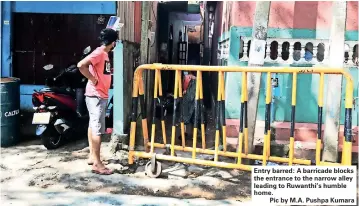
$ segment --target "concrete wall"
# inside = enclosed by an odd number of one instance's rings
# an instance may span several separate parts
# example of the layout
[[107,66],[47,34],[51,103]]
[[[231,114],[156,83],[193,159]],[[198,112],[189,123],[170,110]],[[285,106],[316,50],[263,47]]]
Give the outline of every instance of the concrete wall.
[[[332,18],[332,2],[283,2],[272,1],[269,19],[268,38],[306,39],[323,40],[330,38],[330,30]],[[296,123],[295,135],[296,141],[301,141],[301,147],[307,149],[314,149],[317,136],[317,105],[319,82],[319,75],[302,74],[298,76],[297,89]],[[240,37],[251,37],[255,11],[256,2],[223,2],[221,34],[218,41],[229,40],[229,50],[228,65],[234,65],[247,66],[248,62],[239,60]],[[278,92],[273,92],[276,98],[275,108],[276,108],[274,122],[272,126],[272,137],[277,143],[288,144],[289,130],[290,132],[291,90],[292,86],[291,75],[286,74],[278,75],[279,83]],[[237,140],[239,128],[240,109],[241,73],[226,74],[226,112],[227,136]],[[347,3],[347,9],[345,41],[358,41],[358,2],[351,1]],[[265,99],[266,74],[263,74],[261,80],[256,128],[256,132],[255,137],[259,140],[254,144],[260,144],[264,129]],[[353,138],[357,140],[358,136],[359,116],[357,105],[352,114],[353,132]],[[353,77],[354,87],[354,96],[358,96],[359,78],[358,67],[347,68]],[[340,124],[344,123],[344,96],[345,92],[343,90],[341,98]],[[291,67],[300,65],[268,64],[263,65],[276,67],[283,66]],[[339,139],[339,145],[341,145],[343,139],[343,124],[340,130]],[[358,153],[358,140],[353,145],[353,151]],[[232,16],[225,14],[226,6]],[[345,88],[346,81],[343,79],[343,88]],[[325,85],[329,84],[326,77]],[[301,65],[303,66],[316,66],[314,65]]]
[[[81,2],[69,1],[62,2],[58,1],[45,2],[33,2],[21,1],[15,2],[5,1],[1,3],[1,16],[2,14],[1,29],[1,77],[8,77],[13,75],[12,70],[12,37],[11,33],[12,29],[12,13],[37,13],[60,14],[110,14],[116,15],[116,5],[115,1],[101,2],[91,1],[87,2],[85,1]],[[34,89],[38,89],[43,87],[43,85],[21,85],[21,106],[20,104],[22,110],[32,110],[31,95]]]
[[[269,20],[269,27],[268,36],[272,36],[280,38],[303,38],[328,39],[329,37],[332,14],[332,2],[328,1],[302,1],[304,2],[296,1],[291,2],[277,1],[273,1],[271,4]],[[253,25],[254,16],[256,5],[255,1],[240,1],[236,2],[225,2],[223,10],[224,12],[226,4],[230,10],[228,12],[232,15],[226,15],[223,11],[223,20],[228,22],[232,26],[242,27],[244,29],[250,29]],[[347,3],[346,40],[356,40],[358,36],[357,34],[358,28],[358,2],[354,1],[348,1]],[[230,30],[222,27],[223,35]]]
[[[272,2],[269,20],[269,26],[268,37],[275,38],[323,39],[329,39],[332,4],[331,2]],[[238,55],[240,44],[239,39],[241,36],[250,37],[252,33],[253,18],[255,10],[255,2],[234,2],[231,4],[233,17],[231,21],[232,26],[229,34],[224,32],[220,40],[224,38],[230,38],[230,53],[228,61],[228,65],[241,65],[246,66],[248,62],[239,62]],[[315,75],[300,75],[298,82],[298,107],[296,120],[299,122],[310,122],[315,123],[317,120],[317,91],[319,78]],[[226,79],[228,103],[226,116],[230,119],[235,119],[239,118],[239,111],[238,107],[240,98],[240,74],[232,74]],[[278,121],[290,121],[290,114],[287,112],[290,111],[291,83],[289,75],[282,75],[280,85],[281,92],[278,98],[278,106],[275,119]],[[348,2],[346,41],[358,41],[358,17],[357,2]],[[262,79],[258,117],[259,121],[264,119],[264,102],[265,74]],[[354,82],[358,82],[358,69],[354,67],[349,69],[354,79]],[[341,123],[344,123],[344,108],[341,117]],[[355,89],[354,93],[358,95],[358,85],[355,85]],[[268,66],[294,66],[292,65],[265,65]],[[354,124],[357,124],[357,117],[353,116]],[[311,11],[307,13],[299,13],[299,11]],[[341,98],[344,99],[344,92]]]
[[349,31],[358,31],[358,1],[350,1],[348,2],[347,3],[347,15],[346,30]]
[[[321,39],[329,39],[330,31],[332,4],[331,2],[272,2],[269,20],[269,26],[268,37],[275,38]],[[231,9],[232,18],[230,21],[232,26],[229,33],[223,32],[220,39],[230,38],[230,53],[228,61],[228,65],[241,65],[246,66],[248,62],[240,62],[238,56],[240,44],[239,40],[240,36],[250,37],[252,33],[253,20],[255,9],[255,2],[232,2]],[[318,85],[319,79],[317,75],[300,75],[298,82],[297,112],[296,121],[313,123],[317,122],[317,109]],[[226,80],[227,94],[228,99],[226,109],[226,117],[229,119],[238,119],[240,114],[239,110],[240,98],[240,86],[241,74],[230,74]],[[291,82],[290,75],[280,75],[280,95],[278,99],[277,109],[275,117],[276,121],[290,121]],[[345,35],[347,41],[358,41],[358,2],[348,2],[347,15],[347,30]],[[263,75],[261,82],[258,116],[258,120],[264,120],[264,112],[265,106],[264,102],[265,84],[265,75]],[[353,77],[354,82],[358,83],[358,71],[357,66],[349,69]],[[353,121],[354,126],[358,124],[358,114],[354,112]],[[344,123],[344,109],[342,109],[341,118],[341,123]],[[354,94],[358,95],[358,86],[356,83]],[[270,64],[264,66],[294,66],[292,65],[274,65]],[[344,91],[341,99],[344,100]],[[223,18],[227,18],[223,13]]]

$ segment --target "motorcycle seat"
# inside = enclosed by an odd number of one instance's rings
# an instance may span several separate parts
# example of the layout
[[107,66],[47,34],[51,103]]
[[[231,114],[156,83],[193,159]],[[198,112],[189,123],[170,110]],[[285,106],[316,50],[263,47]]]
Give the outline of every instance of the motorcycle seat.
[[44,92],[52,92],[65,95],[69,95],[75,97],[75,93],[70,91],[65,90],[67,89],[57,88],[44,88],[39,91]]

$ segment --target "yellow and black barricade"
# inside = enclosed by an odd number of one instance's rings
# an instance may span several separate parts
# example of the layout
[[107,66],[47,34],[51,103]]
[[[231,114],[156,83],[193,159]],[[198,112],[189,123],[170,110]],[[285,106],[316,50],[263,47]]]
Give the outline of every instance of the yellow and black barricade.
[[[245,170],[251,170],[251,166],[242,164],[242,159],[262,160],[262,165],[267,165],[267,161],[277,162],[282,163],[306,165],[312,165],[314,161],[305,159],[298,159],[294,157],[294,141],[296,100],[297,86],[297,78],[298,74],[306,73],[319,74],[320,78],[318,102],[318,129],[314,165],[352,165],[352,131],[353,82],[349,73],[340,68],[336,69],[330,68],[265,67],[214,66],[176,65],[150,64],[148,65],[142,65],[137,68],[134,75],[133,92],[129,153],[129,164],[133,164],[135,157],[147,158],[152,160],[147,163],[146,168],[147,174],[153,177],[159,176],[161,172],[161,165],[158,160],[162,160],[217,167],[238,169]],[[324,74],[339,74],[344,76],[347,81],[345,91],[345,113],[344,138],[341,163],[333,163],[321,161],[322,129],[324,78]],[[270,146],[271,144],[270,108],[272,95],[271,92],[271,73],[288,73],[293,75],[292,98],[291,124],[289,142],[289,153],[288,157],[279,157],[271,156]],[[167,140],[163,109],[161,109],[161,122],[163,142],[159,143],[155,142],[155,116],[152,120],[151,135],[150,143],[148,140],[148,135],[147,118],[145,108],[143,82],[142,75],[144,70],[154,70],[155,74],[154,97],[153,102],[155,111],[158,100],[162,98],[162,90],[161,71],[175,71],[174,109],[172,121],[172,127],[170,143],[168,145]],[[265,122],[263,151],[262,155],[254,154],[249,154],[247,104],[248,99],[247,82],[247,76],[249,72],[256,73],[267,73],[266,85],[265,112]],[[238,143],[236,152],[227,151],[225,113],[225,83],[224,72],[242,72],[242,81],[240,113],[240,129],[238,139]],[[176,110],[178,101],[182,105],[182,71],[193,71],[197,72],[197,76],[195,98],[195,111],[192,147],[186,146],[183,116],[183,106],[180,107],[180,115],[179,119],[181,134],[181,144],[176,144],[175,140],[177,123]],[[215,144],[214,149],[206,149],[206,133],[204,121],[202,72],[218,72],[218,91],[217,95],[215,125],[216,129],[215,136]],[[140,104],[142,120],[142,130],[143,134],[145,151],[135,151],[135,141],[138,98],[140,99]],[[198,159],[196,153],[214,155],[214,161]],[[232,157],[238,160],[233,163],[222,162],[217,158],[220,156]],[[175,154],[175,151],[192,152],[191,158],[180,157]],[[197,147],[197,135],[199,128],[202,139],[202,147]],[[171,151],[164,154],[156,154],[155,149],[160,148]],[[223,150],[220,150],[220,137],[222,140]]]

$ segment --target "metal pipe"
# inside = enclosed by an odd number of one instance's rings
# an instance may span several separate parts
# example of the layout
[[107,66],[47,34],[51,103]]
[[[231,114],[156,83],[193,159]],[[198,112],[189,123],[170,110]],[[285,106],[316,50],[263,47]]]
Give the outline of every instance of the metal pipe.
[[196,156],[196,152],[195,148],[197,148],[197,140],[198,124],[199,104],[200,90],[201,78],[200,80],[201,74],[201,72],[199,71],[197,71],[196,92],[195,95],[195,106],[194,104],[195,110],[194,118],[193,137],[193,145],[192,158],[194,159]]
[[[146,111],[147,111],[144,99],[144,87],[142,79],[141,80],[139,83],[139,96],[141,112],[142,121],[142,130],[144,141],[144,145],[146,153],[147,151],[148,153],[149,149],[147,146],[148,140],[149,142],[148,130],[147,115]],[[136,119],[137,121],[137,116]]]
[[242,75],[241,95],[241,100],[240,117],[240,124],[238,140],[237,149],[238,154],[237,163],[240,164],[241,164],[242,159],[243,147],[243,137],[244,119],[244,109],[245,95],[245,91],[244,84],[246,80],[245,76],[245,72],[243,72]]
[[[306,73],[313,73],[318,74],[322,73],[329,74],[342,74],[346,79],[350,81],[347,87],[353,87],[353,81],[350,73],[349,73],[342,68],[314,67],[316,68],[310,67],[277,67],[279,68],[273,67],[251,67],[229,66],[213,66],[191,65],[186,65],[170,64],[172,65],[166,64],[155,63],[153,64],[147,64],[141,65],[136,69],[135,73],[142,73],[143,70],[153,70],[158,69],[168,71],[172,71],[176,70],[183,71],[201,71],[220,72],[218,71],[227,72],[244,72],[261,73],[265,72],[278,73],[299,73],[297,74]],[[353,101],[353,92],[351,95],[351,101]],[[349,101],[346,97],[346,102]]]
[[295,127],[295,117],[296,101],[297,83],[297,73],[293,73],[292,88],[292,103],[291,120],[290,137],[289,156],[289,166],[292,166],[293,162],[294,154],[294,147],[295,139],[294,135]]
[[320,76],[320,81],[318,99],[318,122],[317,127],[318,125],[317,132],[316,151],[316,156],[315,161],[316,159],[316,165],[319,165],[321,161],[321,148],[322,140],[321,142],[322,134],[322,122],[323,106],[324,96],[323,98],[324,88],[324,73],[321,73]]
[[[276,103],[276,99],[279,95],[278,96],[278,82],[276,82],[277,85],[272,85],[272,91],[273,97],[272,95],[271,110],[271,114],[270,123],[272,124],[275,120],[275,114],[276,110],[275,107]],[[277,77],[277,73],[274,73],[273,75],[273,79],[276,80],[278,76]]]
[[201,123],[201,127],[202,145],[202,149],[206,149],[206,148],[205,125],[204,126],[205,121],[203,101],[203,86],[202,77],[202,73],[200,73],[198,77],[200,91],[199,93],[200,113]]
[[[162,103],[163,105],[163,98],[162,83],[161,72],[162,71],[158,70],[158,83],[159,89],[158,93],[161,104],[161,125],[162,129],[163,143],[166,144],[167,144],[167,139],[165,123],[164,114],[164,109]],[[181,95],[180,97],[182,97]]]
[[225,80],[224,75],[225,75],[222,71],[221,74],[222,72],[221,78],[222,78],[221,82],[222,84],[221,89],[222,89],[221,93],[222,93],[221,95],[220,116],[221,127],[222,131],[222,135],[223,151],[226,151],[227,147],[227,145],[226,138],[227,138],[226,134],[226,130],[225,113]]
[[[220,156],[231,157],[235,158],[239,157],[237,152],[226,152],[207,149],[196,148],[196,153],[198,153],[210,155],[216,155],[216,153]],[[240,158],[256,160],[261,160],[263,159],[263,155],[251,154],[246,154],[242,153]],[[287,163],[289,162],[289,158],[283,157],[270,156],[268,159],[270,161],[282,163]],[[292,162],[296,164],[311,165],[311,160],[299,159],[294,158]],[[193,148],[191,147],[183,147],[175,144],[174,148],[175,150],[180,151],[189,152],[193,152]],[[157,143],[155,143],[154,146],[156,148],[160,148],[165,149],[167,146],[163,144]],[[324,164],[326,163],[321,163]]]
[[180,124],[181,134],[182,146],[185,147],[185,130],[183,113],[184,113],[183,97],[183,93],[182,88],[183,90],[182,81],[182,75],[179,75],[178,77],[179,93],[179,98],[178,96],[180,108]]
[[214,161],[217,161],[218,159],[219,145],[220,127],[220,114],[221,96],[222,89],[223,83],[222,85],[223,78],[223,74],[224,73],[220,72],[218,74],[218,89],[217,96],[216,111],[216,115],[215,122],[216,126],[215,139],[215,154]]
[[178,71],[175,71],[175,80],[174,97],[173,113],[172,124],[171,142],[171,156],[174,156],[175,154],[174,147],[175,143],[176,127],[176,109],[178,94],[179,89],[178,88],[178,80],[180,75],[180,71],[176,70]]
[[132,103],[131,122],[130,132],[129,149],[129,157],[128,162],[129,164],[133,164],[134,160],[134,151],[135,141],[136,127],[137,115],[138,99],[139,81],[143,79],[138,79],[138,76],[134,76],[133,88],[132,95]]
[[347,80],[346,90],[345,97],[345,118],[344,129],[345,127],[344,133],[344,137],[342,153],[342,164],[345,165],[351,165],[352,163],[352,143],[353,139],[352,128],[352,118],[353,98],[353,82]]
[[267,162],[267,157],[271,156],[270,155],[270,131],[271,133],[270,126],[270,108],[272,95],[271,94],[271,73],[269,72],[267,73],[266,90],[266,96],[265,101],[266,105],[265,110],[265,126],[264,137],[263,156],[263,166],[265,166]]
[[[181,157],[177,157],[164,155],[157,154],[155,159],[169,161],[180,162],[190,164],[196,164],[208,166],[226,168],[239,169],[249,171],[251,171],[251,166],[247,165],[237,164],[222,162],[215,162],[206,160],[194,159]],[[135,152],[135,155],[139,157],[146,158],[150,158],[151,156],[151,154],[143,152]]]
[[242,86],[243,88],[244,86],[244,115],[243,119],[244,123],[243,135],[245,140],[244,145],[245,143],[245,154],[248,154],[249,147],[248,130],[248,111],[247,106],[248,98],[247,81],[248,80],[247,77],[248,77],[247,72],[243,72],[242,75],[244,75],[244,82]]
[[[159,70],[155,70],[155,75],[154,88],[153,105],[153,114],[152,119],[151,136],[151,142],[150,151],[153,155],[154,151],[154,146],[153,146],[155,139],[156,121],[156,110],[158,98],[158,89],[159,83],[158,85],[159,79]],[[147,146],[146,144],[145,147]]]
[[[156,155],[158,159],[197,164],[229,168],[237,168],[247,170],[250,166],[240,164],[240,159],[237,164],[218,162],[218,155],[230,157],[263,160],[293,164],[311,165],[311,160],[296,159],[294,156],[294,141],[295,119],[296,96],[297,88],[297,73],[314,73],[321,74],[321,82],[318,102],[318,106],[322,105],[324,74],[341,74],[347,79],[345,102],[345,140],[343,144],[343,150],[342,165],[351,165],[352,141],[351,126],[352,122],[353,92],[353,81],[349,73],[341,68],[284,68],[260,67],[216,66],[172,65],[153,64],[151,65],[142,65],[137,68],[135,72],[132,98],[134,100],[133,104],[130,141],[129,164],[133,164],[133,160],[134,156],[149,158],[152,156],[152,153],[146,152],[134,152],[137,106],[137,98],[143,96],[143,83],[142,74],[144,69],[153,70],[171,70],[176,71],[177,76],[182,71],[186,70],[191,71],[197,71],[197,75],[204,71],[219,72],[219,77],[217,103],[217,114],[220,112],[220,103],[223,97],[223,72],[242,72],[244,81],[242,84],[242,97],[241,102],[244,102],[245,109],[241,109],[244,114],[241,120],[243,119],[244,127],[242,135],[246,141],[248,137],[245,131],[247,127],[246,114],[246,101],[248,100],[246,82],[247,79],[246,72],[269,72],[267,81],[268,85],[267,91],[266,104],[269,104],[271,99],[269,83],[270,81],[270,73],[293,73],[292,102],[292,111],[289,158],[276,157],[272,157],[265,151],[263,151],[263,155],[248,154],[248,150],[242,153],[240,149],[236,152],[219,151],[218,147],[219,139],[219,114],[216,120],[216,142],[214,150],[202,149],[196,147],[196,137],[194,137],[194,143],[193,147],[187,147],[175,145],[173,140],[171,143],[171,156],[161,155]],[[192,152],[192,158],[182,158],[173,156],[174,150]],[[196,152],[204,154],[209,154],[214,155],[214,161],[208,161],[196,159]],[[166,144],[161,144],[147,141],[146,147],[150,146],[154,148],[166,148]],[[316,165],[339,165],[341,164],[316,161]],[[196,88],[196,99],[200,99],[199,89],[201,88]],[[147,131],[147,125],[143,125],[144,138]],[[268,151],[268,134],[266,143],[263,148]],[[174,84],[178,88],[178,77]],[[316,151],[316,159],[318,160],[318,151]],[[270,132],[267,122],[267,133]],[[249,146],[245,142],[245,147]],[[197,81],[198,87],[200,86]],[[176,90],[175,95],[177,98]]]

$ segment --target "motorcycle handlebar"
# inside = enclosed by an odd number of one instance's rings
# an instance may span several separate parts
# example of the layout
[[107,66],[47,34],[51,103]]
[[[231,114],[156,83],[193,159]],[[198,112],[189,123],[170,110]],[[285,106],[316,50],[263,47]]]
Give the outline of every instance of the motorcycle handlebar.
[[65,72],[65,71],[64,69],[61,73],[54,78],[52,79],[55,81],[62,76]]
[[71,72],[75,69],[76,69],[78,68],[74,65],[72,65],[70,66],[62,71],[62,72],[53,79],[55,81],[59,78],[64,74],[67,72]]

